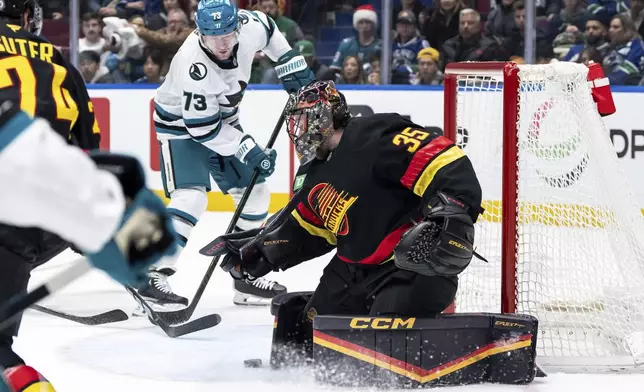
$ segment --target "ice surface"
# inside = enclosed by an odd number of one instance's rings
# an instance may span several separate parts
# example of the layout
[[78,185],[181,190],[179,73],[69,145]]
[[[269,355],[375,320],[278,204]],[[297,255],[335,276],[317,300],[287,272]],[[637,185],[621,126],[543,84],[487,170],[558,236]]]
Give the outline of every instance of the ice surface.
[[[350,390],[316,385],[311,373],[303,370],[274,372],[268,368],[244,368],[243,360],[257,357],[268,363],[273,319],[267,307],[253,308],[239,307],[232,304],[232,280],[218,268],[194,316],[215,312],[222,314],[223,322],[217,327],[175,339],[170,338],[143,318],[132,318],[124,322],[102,326],[84,326],[32,311],[26,312],[15,347],[25,360],[50,379],[58,392],[147,391],[163,392],[204,391],[230,392],[252,391],[261,392],[346,391]],[[117,308],[130,312],[136,305],[126,292],[99,272],[94,272],[42,303],[53,308],[85,315]],[[644,391],[644,375],[575,375],[551,374],[548,378],[523,386],[479,385],[446,389],[450,391],[524,391],[528,392],[561,391]],[[231,213],[207,213],[198,224],[178,266],[180,271],[170,280],[176,292],[191,298],[210,260],[198,254],[198,249],[226,229]],[[328,256],[268,277],[288,286],[289,291],[313,290]],[[34,272],[31,284],[36,284],[67,265],[76,256],[69,251]]]

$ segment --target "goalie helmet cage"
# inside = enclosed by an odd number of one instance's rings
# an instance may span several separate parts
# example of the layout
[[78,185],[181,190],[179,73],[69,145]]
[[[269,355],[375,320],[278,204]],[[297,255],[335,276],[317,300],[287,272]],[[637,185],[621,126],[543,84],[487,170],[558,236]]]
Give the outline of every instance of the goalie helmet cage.
[[623,173],[606,129],[593,101],[587,79],[588,68],[581,64],[518,65],[512,62],[450,63],[445,72],[444,128],[446,136],[461,146],[472,161],[482,187],[485,212],[476,223],[476,248],[490,263],[475,259],[461,276],[455,306],[456,312],[495,312],[531,314],[539,319],[538,357],[540,364],[550,370],[587,371],[642,370],[638,365],[644,360],[644,219]]

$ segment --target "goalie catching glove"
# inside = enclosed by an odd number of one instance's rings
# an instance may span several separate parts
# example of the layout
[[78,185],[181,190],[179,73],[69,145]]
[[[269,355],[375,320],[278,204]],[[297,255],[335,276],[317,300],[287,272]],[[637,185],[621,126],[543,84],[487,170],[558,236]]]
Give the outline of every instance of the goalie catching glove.
[[423,208],[424,220],[404,233],[394,252],[394,261],[398,268],[411,271],[425,275],[456,276],[468,266],[473,256],[474,228],[472,219],[464,203],[439,191]]

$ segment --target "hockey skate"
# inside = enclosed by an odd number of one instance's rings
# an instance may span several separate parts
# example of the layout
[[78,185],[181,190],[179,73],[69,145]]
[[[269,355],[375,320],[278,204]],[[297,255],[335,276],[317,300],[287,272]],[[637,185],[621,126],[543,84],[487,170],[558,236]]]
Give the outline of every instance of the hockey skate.
[[262,306],[270,305],[272,298],[279,294],[286,293],[287,291],[286,287],[276,282],[261,278],[259,278],[252,281],[246,280],[234,280],[234,288],[235,294],[233,300],[234,304],[239,305]]
[[[168,278],[176,272],[168,268],[162,268],[164,269],[154,270],[149,273],[149,278],[145,285],[138,290],[139,294],[148,302],[150,303],[154,310],[167,311],[180,309],[188,305],[189,302],[187,298],[178,295],[173,292],[168,282]],[[139,304],[132,314],[135,316],[141,316],[145,314],[144,310]]]

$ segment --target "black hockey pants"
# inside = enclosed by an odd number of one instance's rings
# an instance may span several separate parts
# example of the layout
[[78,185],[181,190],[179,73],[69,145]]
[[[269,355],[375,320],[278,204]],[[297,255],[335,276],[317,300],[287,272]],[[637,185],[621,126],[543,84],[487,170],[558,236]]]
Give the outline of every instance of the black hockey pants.
[[[4,247],[0,246],[0,305],[17,294],[26,293],[31,271],[36,267],[46,262],[66,249],[66,246],[60,246],[49,249],[38,258],[32,261],[26,261],[23,257],[8,250]],[[17,336],[22,316],[11,326],[0,332],[0,367],[6,368],[15,366],[24,363],[20,357],[12,351],[13,336]]]

